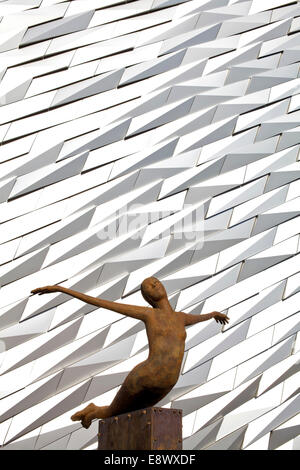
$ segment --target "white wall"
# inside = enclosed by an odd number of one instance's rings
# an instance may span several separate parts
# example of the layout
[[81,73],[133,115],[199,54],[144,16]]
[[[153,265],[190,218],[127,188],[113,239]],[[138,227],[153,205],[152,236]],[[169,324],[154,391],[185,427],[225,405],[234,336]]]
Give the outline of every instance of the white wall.
[[84,449],[96,447],[97,422],[86,431],[69,417],[86,403],[109,404],[129,370],[147,356],[147,339],[141,322],[90,306],[61,294],[31,296],[31,289],[48,284],[59,284],[96,296],[135,304],[145,304],[138,288],[144,278],[154,274],[165,284],[174,308],[199,314],[219,310],[230,316],[230,323],[224,328],[212,320],[189,327],[182,373],[176,387],[160,405],[183,408],[184,449],[299,449],[299,308],[299,163],[300,85],[299,70],[300,36],[300,3],[275,0],[173,0],[101,1],[10,0],[0,2],[0,215],[0,445],[7,449]]

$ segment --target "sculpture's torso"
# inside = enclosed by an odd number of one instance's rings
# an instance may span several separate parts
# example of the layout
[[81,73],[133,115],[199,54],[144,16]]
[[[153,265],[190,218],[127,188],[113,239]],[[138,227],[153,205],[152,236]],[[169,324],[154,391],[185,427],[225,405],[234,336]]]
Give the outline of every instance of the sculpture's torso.
[[112,416],[135,410],[153,406],[162,400],[172,389],[176,383],[180,373],[184,350],[186,334],[185,330],[184,319],[181,314],[170,309],[163,310],[155,309],[150,309],[145,322],[149,345],[149,355],[147,359],[133,368],[124,381],[123,384],[109,408],[109,415]]
[[149,354],[148,359],[134,368],[134,373],[130,375],[130,380],[128,384],[132,388],[137,390],[142,387],[144,390],[161,391],[171,389],[177,381],[179,376],[183,357],[186,334],[183,320],[178,313],[174,312],[172,314],[164,313],[157,314],[153,311],[146,323],[146,329],[149,342]]

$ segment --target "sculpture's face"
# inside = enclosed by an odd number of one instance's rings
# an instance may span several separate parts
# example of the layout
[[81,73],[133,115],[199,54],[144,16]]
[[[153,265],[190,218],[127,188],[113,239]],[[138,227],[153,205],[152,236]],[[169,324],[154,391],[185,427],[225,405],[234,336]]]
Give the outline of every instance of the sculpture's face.
[[146,299],[146,300],[150,301],[148,300],[158,301],[167,296],[166,291],[163,285],[157,278],[153,277],[148,277],[150,278],[145,279],[142,284],[141,287],[142,293]]

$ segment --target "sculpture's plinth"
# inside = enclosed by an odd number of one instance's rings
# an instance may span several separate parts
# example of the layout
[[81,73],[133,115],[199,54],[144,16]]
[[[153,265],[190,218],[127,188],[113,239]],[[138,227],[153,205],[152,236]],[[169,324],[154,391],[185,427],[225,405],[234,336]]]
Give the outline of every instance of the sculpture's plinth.
[[182,410],[152,407],[135,411],[99,421],[98,450],[182,450]]

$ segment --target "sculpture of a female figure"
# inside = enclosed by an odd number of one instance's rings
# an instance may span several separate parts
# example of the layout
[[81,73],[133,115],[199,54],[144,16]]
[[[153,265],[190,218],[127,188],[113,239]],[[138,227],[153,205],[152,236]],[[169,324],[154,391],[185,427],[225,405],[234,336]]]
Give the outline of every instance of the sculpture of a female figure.
[[219,312],[213,312],[203,315],[197,315],[174,311],[169,302],[166,291],[162,283],[154,277],[150,277],[142,281],[141,292],[144,298],[152,307],[137,306],[119,303],[93,297],[57,285],[38,288],[31,292],[40,295],[55,292],[61,292],[72,296],[92,305],[114,311],[143,321],[145,325],[149,343],[149,355],[147,359],[133,368],[126,378],[111,404],[107,406],[98,407],[92,403],[71,417],[72,421],[80,421],[85,428],[89,427],[94,418],[102,419],[118,415],[127,412],[153,406],[169,393],[178,380],[183,359],[186,334],[184,327],[214,318],[218,323],[227,324],[229,319],[226,315]]

